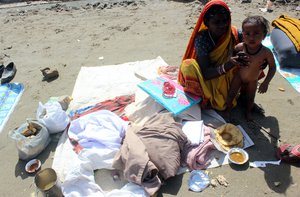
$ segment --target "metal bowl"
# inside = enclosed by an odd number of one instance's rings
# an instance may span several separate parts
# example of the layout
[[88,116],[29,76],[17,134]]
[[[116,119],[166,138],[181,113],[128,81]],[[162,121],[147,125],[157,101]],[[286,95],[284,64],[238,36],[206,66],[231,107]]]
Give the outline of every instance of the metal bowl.
[[249,156],[247,152],[241,148],[231,148],[228,152],[227,154],[228,160],[232,163],[239,165],[245,164],[249,159]]
[[26,164],[25,168],[26,172],[31,173],[33,173],[39,170],[41,166],[41,161],[37,159],[33,159],[31,160]]

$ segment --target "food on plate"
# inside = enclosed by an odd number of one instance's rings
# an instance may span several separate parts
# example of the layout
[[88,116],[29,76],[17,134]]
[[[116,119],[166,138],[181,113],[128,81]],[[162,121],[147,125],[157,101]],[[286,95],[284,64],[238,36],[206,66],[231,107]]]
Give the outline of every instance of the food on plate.
[[243,135],[239,128],[232,124],[228,123],[226,124],[225,124],[215,130],[215,139],[222,148],[227,151],[231,148],[236,147],[243,147],[244,145],[243,139]]
[[41,161],[37,159],[32,159],[34,160],[31,160],[26,164],[25,169],[28,173],[33,173],[39,170],[41,166]]

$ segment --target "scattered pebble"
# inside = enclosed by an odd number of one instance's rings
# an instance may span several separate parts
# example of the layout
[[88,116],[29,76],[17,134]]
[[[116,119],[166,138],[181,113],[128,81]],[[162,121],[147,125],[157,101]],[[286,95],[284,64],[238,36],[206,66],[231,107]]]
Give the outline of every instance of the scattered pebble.
[[278,90],[284,92],[286,90],[284,88],[280,87],[279,86]]
[[297,186],[297,183],[292,182],[291,185],[293,187]]
[[6,50],[12,49],[12,46],[9,46],[5,48],[3,49]]
[[216,178],[220,185],[227,187],[228,185],[228,183],[226,179],[223,175],[218,175]]
[[279,187],[281,184],[281,182],[274,182],[275,187]]
[[114,175],[113,178],[114,182],[115,181],[120,179],[118,175]]
[[287,100],[289,104],[290,103],[291,105],[295,105],[294,104],[293,100],[289,99]]
[[218,182],[216,179],[211,179],[210,184],[212,187],[216,187]]

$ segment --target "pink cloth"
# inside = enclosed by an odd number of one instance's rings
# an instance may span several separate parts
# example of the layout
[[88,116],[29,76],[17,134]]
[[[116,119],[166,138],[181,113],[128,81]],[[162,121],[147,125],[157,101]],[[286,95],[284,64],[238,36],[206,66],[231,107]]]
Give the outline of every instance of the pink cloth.
[[204,142],[202,143],[198,146],[191,148],[187,155],[187,157],[186,161],[187,165],[190,170],[198,170],[205,169],[210,163],[211,162],[210,155],[213,151],[214,150],[216,149],[214,145],[210,140],[211,136],[210,135],[210,128],[206,126],[204,126]]

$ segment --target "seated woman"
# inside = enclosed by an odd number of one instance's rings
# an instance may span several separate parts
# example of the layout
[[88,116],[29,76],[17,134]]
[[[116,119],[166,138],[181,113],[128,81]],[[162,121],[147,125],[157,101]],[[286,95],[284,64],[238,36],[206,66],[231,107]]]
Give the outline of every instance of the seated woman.
[[[227,6],[225,2],[218,0],[212,0],[206,4],[202,11],[192,34],[180,67],[178,77],[178,82],[183,86],[185,91],[190,92],[203,98],[201,105],[202,108],[212,108],[218,110],[226,110],[226,101],[231,81],[239,65],[247,65],[249,57],[245,56],[240,58],[236,56],[232,57],[233,49],[235,45],[242,41],[242,34],[236,28],[231,25],[231,19],[229,7]],[[236,106],[236,100],[233,101],[233,106]]]

